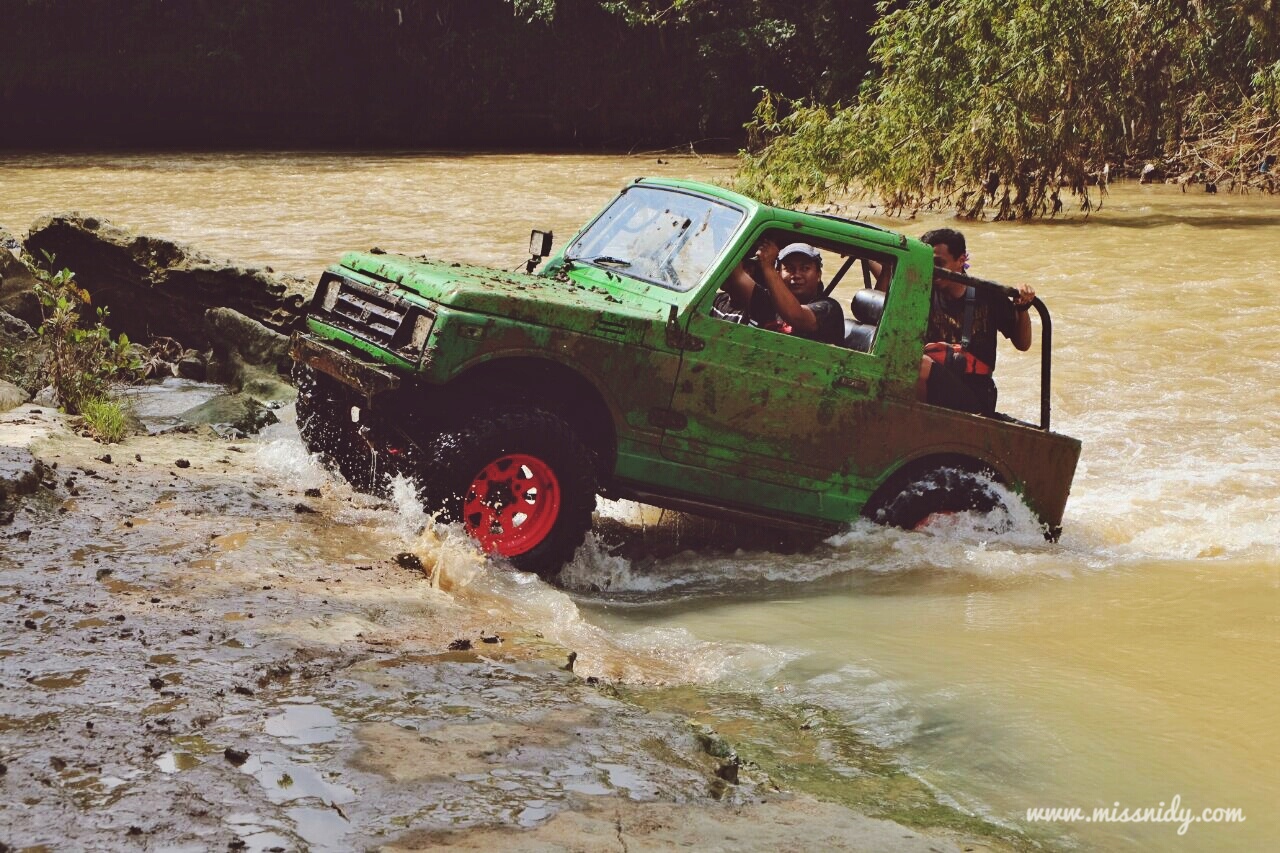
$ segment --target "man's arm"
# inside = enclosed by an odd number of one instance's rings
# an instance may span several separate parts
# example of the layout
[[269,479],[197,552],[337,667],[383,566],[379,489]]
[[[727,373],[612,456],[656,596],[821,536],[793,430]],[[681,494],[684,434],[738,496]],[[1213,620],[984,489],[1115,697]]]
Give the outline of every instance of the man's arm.
[[[746,269],[748,258],[736,265],[727,278],[722,284],[720,289],[729,294],[732,305],[745,313],[750,311],[752,297],[756,287],[756,279]],[[763,256],[769,246],[772,250],[772,255],[775,261],[778,248],[772,240],[765,237],[757,248],[756,256],[759,266],[772,268],[774,261],[765,262]]]
[[730,301],[734,308],[744,312],[749,311],[751,295],[755,287],[755,282],[744,266],[745,261],[736,265],[720,288],[729,295]]
[[816,316],[812,310],[800,303],[784,282],[776,266],[779,248],[776,244],[771,243],[761,247],[759,254],[765,286],[770,294],[778,316],[795,330],[808,334],[817,331],[819,323]]
[[1010,336],[1011,341],[1017,350],[1025,351],[1030,348],[1032,341],[1032,333],[1029,308],[1035,297],[1035,291],[1027,284],[1020,284],[1018,288],[1018,295],[1012,299],[1014,309],[1013,313],[1014,317],[1013,332]]
[[889,285],[888,267],[879,261],[871,259],[864,260],[868,270],[874,279],[874,289],[887,293]]

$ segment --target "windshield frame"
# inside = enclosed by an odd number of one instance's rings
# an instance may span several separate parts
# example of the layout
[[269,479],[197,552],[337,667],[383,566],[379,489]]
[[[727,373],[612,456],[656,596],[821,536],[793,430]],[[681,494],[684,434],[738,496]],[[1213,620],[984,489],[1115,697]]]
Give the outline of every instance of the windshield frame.
[[[623,189],[577,236],[565,249],[561,259],[567,265],[586,265],[617,276],[623,276],[677,292],[689,292],[697,288],[715,270],[719,268],[751,218],[747,209],[733,202],[679,188],[635,182]],[[656,249],[665,251],[665,258],[649,258],[648,269],[635,267],[637,259],[622,259],[610,234],[597,235],[602,239],[609,238],[598,246],[603,251],[585,252],[586,244],[601,227],[621,229],[617,217],[610,214],[621,212],[618,206],[627,204],[628,193],[659,194],[668,197],[683,197],[700,203],[706,209],[698,218],[703,224],[699,225],[689,216],[681,227],[665,229],[670,233]],[[701,230],[709,229],[716,211],[737,214],[739,220],[724,234],[721,245],[712,244],[714,252],[696,271],[696,277],[686,281],[682,275],[672,278],[653,274],[650,269],[666,268],[675,271],[674,260]],[[663,215],[673,213],[674,203],[664,209],[651,205],[654,220]]]

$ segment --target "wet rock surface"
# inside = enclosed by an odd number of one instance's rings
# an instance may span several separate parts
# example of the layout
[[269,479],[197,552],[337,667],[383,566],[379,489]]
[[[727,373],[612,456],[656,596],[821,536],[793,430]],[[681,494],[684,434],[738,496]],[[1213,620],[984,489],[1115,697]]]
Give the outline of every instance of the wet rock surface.
[[20,413],[0,408],[0,476],[0,539],[18,535],[4,533],[5,528],[13,523],[22,499],[38,491],[41,487],[53,485],[52,473],[31,451],[30,444],[58,428],[54,413],[30,407]]
[[223,438],[241,438],[258,433],[265,427],[278,422],[278,417],[268,408],[247,394],[227,394],[218,396],[182,413],[179,417],[185,422],[196,425],[208,424]]
[[726,783],[724,762],[682,718],[644,711],[595,678],[585,680],[562,665],[567,653],[484,608],[470,607],[437,586],[443,563],[424,553],[415,568],[403,567],[407,544],[387,506],[354,494],[312,469],[285,471],[262,462],[269,445],[178,433],[137,437],[106,449],[69,431],[55,412],[0,414],[0,448],[39,460],[35,484],[0,533],[0,655],[0,797],[6,816],[0,840],[7,848],[248,850],[649,849],[717,844],[733,836],[739,849],[958,850],[956,843],[867,818],[835,805],[781,795],[761,780]]
[[0,412],[6,412],[24,403],[29,399],[29,395],[21,388],[0,378]]
[[11,233],[0,227],[0,312],[0,316],[4,321],[0,326],[6,330],[12,327],[16,331],[17,327],[14,321],[20,321],[28,325],[38,325],[40,318],[39,302],[32,291],[35,279],[19,259],[21,245]]
[[291,367],[292,362],[288,352],[289,337],[237,311],[222,306],[208,310],[204,316],[213,341],[213,351],[216,358],[227,365],[225,380],[242,386],[246,366],[265,366],[276,372],[287,374]]

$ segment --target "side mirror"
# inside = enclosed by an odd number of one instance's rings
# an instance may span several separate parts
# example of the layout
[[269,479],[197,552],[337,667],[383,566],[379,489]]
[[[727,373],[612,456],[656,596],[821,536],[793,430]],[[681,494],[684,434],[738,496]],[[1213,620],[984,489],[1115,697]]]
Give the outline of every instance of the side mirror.
[[538,263],[544,258],[550,254],[553,240],[553,232],[535,229],[531,231],[529,245],[530,257],[526,264],[526,273],[532,274]]

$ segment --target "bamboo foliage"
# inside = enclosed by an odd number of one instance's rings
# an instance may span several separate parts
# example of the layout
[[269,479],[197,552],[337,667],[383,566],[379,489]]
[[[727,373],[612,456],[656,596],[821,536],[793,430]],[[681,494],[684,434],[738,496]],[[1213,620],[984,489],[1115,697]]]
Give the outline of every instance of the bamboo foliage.
[[1167,0],[912,0],[904,4],[882,2],[871,55],[878,73],[849,104],[826,105],[809,101],[782,102],[765,93],[750,128],[757,145],[743,155],[742,189],[787,203],[826,199],[849,191],[872,194],[892,213],[908,214],[923,208],[954,207],[961,216],[1021,219],[1060,214],[1069,200],[1088,213],[1096,204],[1108,172],[1149,162],[1157,172],[1184,181],[1226,182],[1230,188],[1276,188],[1264,164],[1277,153],[1277,61],[1280,57],[1274,0],[1174,2]]

